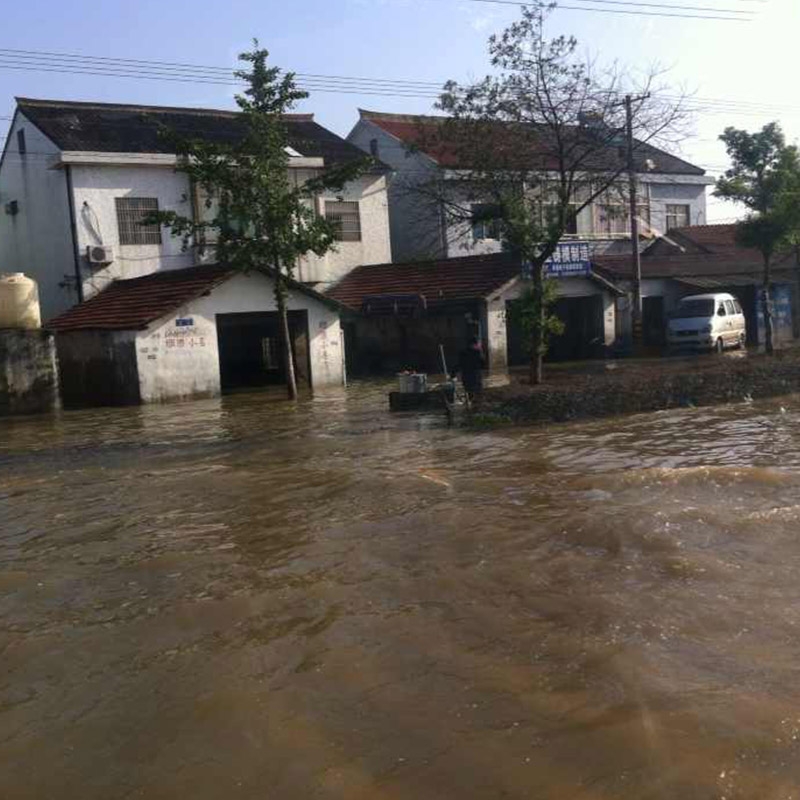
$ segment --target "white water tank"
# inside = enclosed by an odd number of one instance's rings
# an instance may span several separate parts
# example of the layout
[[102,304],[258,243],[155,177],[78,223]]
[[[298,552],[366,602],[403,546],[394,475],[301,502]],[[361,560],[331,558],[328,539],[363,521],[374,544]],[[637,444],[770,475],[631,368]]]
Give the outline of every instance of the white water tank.
[[0,329],[34,329],[41,327],[41,317],[37,285],[35,281],[21,273],[0,274]]

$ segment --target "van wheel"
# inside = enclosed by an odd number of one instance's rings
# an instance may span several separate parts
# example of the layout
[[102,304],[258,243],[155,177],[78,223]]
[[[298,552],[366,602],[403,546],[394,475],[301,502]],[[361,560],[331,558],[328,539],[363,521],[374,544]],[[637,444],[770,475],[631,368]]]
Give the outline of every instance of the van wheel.
[[714,353],[720,354],[724,352],[724,343],[721,337],[716,340],[714,347]]
[[741,333],[739,337],[739,340],[738,345],[740,350],[745,350],[746,348],[746,337],[745,333]]

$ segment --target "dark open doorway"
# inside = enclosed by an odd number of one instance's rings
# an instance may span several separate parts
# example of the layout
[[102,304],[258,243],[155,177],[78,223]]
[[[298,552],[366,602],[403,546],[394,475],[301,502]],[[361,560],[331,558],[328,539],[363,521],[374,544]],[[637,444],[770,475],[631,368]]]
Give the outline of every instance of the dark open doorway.
[[[553,305],[552,310],[564,324],[564,330],[561,335],[551,337],[546,360],[551,361],[563,361],[588,359],[602,356],[604,352],[604,334],[603,297],[598,295],[559,298]],[[506,306],[507,312],[507,352],[509,366],[520,366],[529,362],[529,347],[514,306],[518,301],[508,301]]]
[[[279,316],[276,312],[220,314],[216,316],[222,391],[284,384],[286,380],[286,365],[280,337]],[[310,387],[310,371],[307,311],[288,312],[290,333],[293,346],[298,386]]]
[[663,296],[650,296],[643,298],[643,337],[645,345],[656,347],[660,347],[666,345],[666,326],[665,303]]

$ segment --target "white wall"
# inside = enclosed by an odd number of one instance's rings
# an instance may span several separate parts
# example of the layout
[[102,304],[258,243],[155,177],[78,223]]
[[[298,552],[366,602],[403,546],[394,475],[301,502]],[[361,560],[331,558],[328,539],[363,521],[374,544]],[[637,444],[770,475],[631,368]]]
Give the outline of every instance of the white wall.
[[[182,239],[172,236],[167,228],[162,229],[162,245],[120,245],[115,199],[119,197],[153,197],[159,200],[159,210],[172,210],[182,215],[192,217],[192,207],[188,177],[170,167],[144,166],[75,165],[72,170],[77,233],[84,277],[84,295],[86,299],[101,290],[112,280],[136,278],[162,269],[175,269],[190,266],[196,261],[191,250],[181,252]],[[114,249],[114,261],[107,266],[90,267],[85,258],[87,245],[112,245]]]
[[[127,196],[159,198],[159,210],[173,210],[182,215],[191,216],[193,212],[188,177],[170,167],[144,166],[128,167],[104,166],[74,167],[75,198],[80,250],[84,253],[88,244],[110,244],[114,246],[115,260],[109,266],[90,270],[87,263],[86,298],[101,289],[112,279],[137,277],[158,270],[184,268],[197,262],[192,249],[182,252],[182,238],[173,236],[168,229],[162,229],[162,245],[119,245],[115,198]],[[333,284],[356,266],[368,263],[384,263],[391,260],[391,250],[385,175],[364,177],[347,185],[341,195],[342,199],[358,201],[361,224],[361,242],[337,242],[335,249],[321,257],[310,255],[299,262],[296,276],[299,281],[317,283],[319,290]],[[320,199],[318,210],[324,214],[324,199],[336,200],[338,196],[332,193]]]
[[[220,394],[220,374],[216,319],[216,314],[265,312],[276,311],[272,281],[263,276],[251,274],[235,276],[213,290],[209,295],[189,302],[138,334],[136,351],[141,396],[144,403],[174,398]],[[315,390],[328,386],[338,386],[344,383],[344,364],[343,341],[338,312],[300,292],[291,292],[287,302],[288,310],[306,310],[308,314],[309,350],[312,386]],[[194,325],[177,327],[176,319],[192,318]]]
[[[489,297],[487,301],[486,327],[488,344],[489,366],[492,371],[505,369],[507,365],[507,333],[506,302],[519,298],[527,285],[523,279],[517,279]],[[582,277],[557,278],[558,297],[576,297],[601,295],[603,305],[604,345],[610,347],[614,345],[616,336],[616,307],[614,297],[591,279]]]
[[[502,248],[501,242],[494,240],[474,240],[470,224],[448,225],[443,245],[438,206],[425,201],[418,191],[419,184],[430,181],[436,172],[435,162],[422,154],[410,152],[401,141],[368,120],[360,120],[348,136],[348,140],[366,152],[370,152],[370,143],[374,138],[378,145],[378,157],[395,171],[389,189],[393,255],[394,261],[407,261],[416,258],[443,258],[499,252]],[[651,208],[651,226],[660,232],[666,229],[666,204],[686,204],[690,206],[691,225],[706,224],[706,184],[714,182],[700,176],[665,175],[640,175],[641,182],[649,188]],[[591,205],[579,213],[577,221],[577,236],[593,240],[593,252],[599,253],[620,251],[626,246],[625,237],[611,237],[600,240],[595,232],[595,209]]]
[[[59,151],[56,146],[21,114],[17,113],[8,135],[7,146],[0,172],[0,272],[23,272],[37,280],[43,320],[47,320],[76,303],[78,299],[74,276],[75,272],[69,216],[67,183],[64,171],[51,169],[51,165]],[[17,132],[21,128],[25,131],[27,154],[18,153]],[[13,217],[5,213],[5,205],[13,200],[18,201],[19,213]]]
[[341,194],[327,193],[319,198],[318,211],[324,215],[325,200],[358,201],[361,230],[361,242],[337,242],[335,248],[321,257],[312,254],[300,260],[296,277],[302,282],[314,282],[318,290],[323,290],[332,285],[357,266],[364,264],[377,264],[390,262],[392,257],[386,177],[382,175],[366,175],[345,186]]
[[706,206],[706,186],[676,182],[660,183],[654,183],[650,184],[651,200],[651,227],[661,234],[666,233],[667,229],[666,216],[666,208],[667,204],[690,205],[690,225],[707,225]]

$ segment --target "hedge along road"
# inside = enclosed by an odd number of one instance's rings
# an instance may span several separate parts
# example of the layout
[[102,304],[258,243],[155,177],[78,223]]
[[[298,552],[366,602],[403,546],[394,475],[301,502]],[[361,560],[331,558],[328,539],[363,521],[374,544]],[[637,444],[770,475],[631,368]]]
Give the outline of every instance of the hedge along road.
[[256,395],[150,408],[71,412],[55,416],[0,421],[0,765],[2,798],[413,798],[739,798],[788,796],[800,782],[800,683],[797,679],[800,614],[800,397],[563,425],[473,432],[443,427],[440,417],[389,416],[383,388],[356,386],[289,408]]

